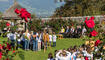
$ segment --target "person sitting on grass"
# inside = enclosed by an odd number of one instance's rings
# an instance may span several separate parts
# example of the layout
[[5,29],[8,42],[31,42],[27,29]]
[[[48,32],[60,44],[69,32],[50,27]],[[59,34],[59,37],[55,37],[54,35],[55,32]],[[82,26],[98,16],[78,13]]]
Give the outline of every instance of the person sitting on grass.
[[52,53],[49,53],[48,55],[48,59],[46,60],[54,60]]
[[65,50],[61,50],[56,54],[56,58],[59,60],[70,60],[71,53]]
[[65,32],[64,26],[63,28],[62,26],[60,33],[60,34],[64,34]]
[[87,31],[84,25],[82,30],[82,34],[83,38],[86,34]]

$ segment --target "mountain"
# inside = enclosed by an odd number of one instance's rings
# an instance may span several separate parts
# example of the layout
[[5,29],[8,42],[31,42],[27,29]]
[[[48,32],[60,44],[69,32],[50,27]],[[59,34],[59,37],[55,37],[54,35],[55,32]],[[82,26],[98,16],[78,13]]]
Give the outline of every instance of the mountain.
[[[44,16],[42,17],[51,16],[57,7],[59,7],[64,4],[64,2],[60,3],[62,2],[58,3],[55,3],[54,0],[42,0],[44,1],[40,0],[17,0],[22,7],[26,8],[29,12],[34,13],[38,16]],[[15,1],[11,0],[0,0],[0,11],[4,12],[4,11],[10,7],[13,3]]]

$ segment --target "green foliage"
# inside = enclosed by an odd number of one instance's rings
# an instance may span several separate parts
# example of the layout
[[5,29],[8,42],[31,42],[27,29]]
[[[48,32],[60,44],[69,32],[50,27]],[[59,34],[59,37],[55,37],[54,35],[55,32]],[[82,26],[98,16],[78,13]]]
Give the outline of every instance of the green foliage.
[[12,26],[10,27],[12,31],[17,31],[18,26],[16,25],[14,26]]
[[59,32],[63,25],[64,27],[69,24],[66,23],[69,23],[65,20],[61,19],[56,19],[58,20],[50,20],[48,24],[49,27],[53,28],[53,31],[57,33],[59,33]]
[[101,0],[89,0],[91,1],[87,0],[73,0],[71,1],[67,1],[66,0],[65,5],[61,6],[61,7],[56,9],[54,16],[60,17],[61,16],[65,17],[72,16],[87,16],[96,15],[105,14],[105,3],[104,5],[105,1],[103,0],[99,1]]
[[34,20],[29,22],[28,25],[28,29],[32,31],[41,31],[42,29],[41,20],[38,20],[34,19]]
[[2,19],[2,12],[0,12],[0,19]]
[[5,27],[6,29],[6,22],[5,21],[1,21],[0,24],[0,28],[2,31]]

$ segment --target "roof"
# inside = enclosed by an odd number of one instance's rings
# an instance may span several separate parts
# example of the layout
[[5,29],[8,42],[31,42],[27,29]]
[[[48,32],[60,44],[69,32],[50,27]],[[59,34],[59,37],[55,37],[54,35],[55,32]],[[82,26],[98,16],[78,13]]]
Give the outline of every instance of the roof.
[[7,20],[12,19],[21,19],[14,11],[16,8],[21,9],[22,7],[17,3],[19,2],[14,2],[14,4],[8,9],[3,13],[2,18]]

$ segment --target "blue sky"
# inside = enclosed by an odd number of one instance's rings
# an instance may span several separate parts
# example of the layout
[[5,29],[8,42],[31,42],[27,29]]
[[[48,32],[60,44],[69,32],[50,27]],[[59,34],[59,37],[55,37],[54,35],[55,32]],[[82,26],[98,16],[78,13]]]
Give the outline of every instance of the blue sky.
[[[34,13],[38,16],[51,16],[57,7],[59,7],[64,4],[64,2],[60,3],[55,3],[54,0],[16,0],[20,3],[19,4],[25,8],[27,8],[28,11],[32,13]],[[13,4],[13,0],[0,0],[0,11],[2,11],[3,12]]]

